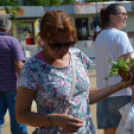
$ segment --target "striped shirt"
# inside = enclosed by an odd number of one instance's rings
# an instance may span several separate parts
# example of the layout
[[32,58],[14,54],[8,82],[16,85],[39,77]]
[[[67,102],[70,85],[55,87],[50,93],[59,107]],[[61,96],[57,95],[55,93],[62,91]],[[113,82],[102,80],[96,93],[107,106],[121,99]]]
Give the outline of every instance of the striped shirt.
[[18,60],[25,61],[25,58],[18,40],[16,38],[12,37],[7,34],[3,32],[0,32],[0,91],[13,90],[17,90],[18,82],[18,76],[16,70],[15,72],[14,61],[20,61]]

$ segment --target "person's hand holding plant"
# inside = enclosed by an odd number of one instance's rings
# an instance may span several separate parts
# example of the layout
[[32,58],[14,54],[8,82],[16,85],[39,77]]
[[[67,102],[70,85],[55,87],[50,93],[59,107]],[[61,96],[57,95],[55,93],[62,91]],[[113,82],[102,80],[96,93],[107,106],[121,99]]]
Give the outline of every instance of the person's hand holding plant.
[[[131,57],[129,61],[125,60],[124,60],[123,56],[121,59],[117,59],[114,63],[111,59],[108,59],[108,63],[112,63],[112,65],[110,69],[112,70],[110,71],[109,71],[107,75],[104,79],[107,81],[107,85],[108,85],[108,81],[110,77],[118,76],[122,77],[123,80],[127,81],[130,76],[130,73],[134,73],[134,59],[132,58]],[[124,85],[125,87],[125,84]]]
[[[122,85],[123,87],[127,87],[127,81],[129,81],[134,74],[134,59],[130,57],[130,60],[129,61],[125,60],[124,60],[123,56],[122,58],[117,60],[114,62],[110,59],[108,59],[108,63],[112,63],[112,65],[110,69],[111,69],[111,72],[110,70],[105,78],[103,78],[107,81],[107,85],[108,87],[108,82],[110,77],[119,76],[122,78]],[[131,86],[132,94],[132,102],[134,105],[134,86]],[[134,81],[132,77],[132,85],[133,83],[134,85]],[[131,82],[129,83],[130,85],[131,83]]]

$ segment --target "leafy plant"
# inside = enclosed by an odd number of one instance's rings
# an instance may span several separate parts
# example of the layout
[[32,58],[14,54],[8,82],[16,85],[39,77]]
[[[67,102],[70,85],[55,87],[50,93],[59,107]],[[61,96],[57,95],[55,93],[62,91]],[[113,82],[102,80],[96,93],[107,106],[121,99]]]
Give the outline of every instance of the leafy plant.
[[[87,2],[94,2],[96,1],[94,0],[84,0]],[[96,2],[104,2],[108,0],[106,0],[97,0]]]
[[[110,70],[105,78],[103,78],[107,81],[107,85],[108,87],[108,82],[110,77],[119,76],[126,80],[127,80],[129,76],[129,72],[132,70],[134,70],[134,59],[133,58],[129,58],[131,59],[127,61],[126,59],[125,61],[123,57],[120,59],[115,60],[115,62],[112,61],[112,59],[108,59],[108,63],[112,63],[112,65],[110,69],[111,69],[111,72]],[[125,86],[125,85],[126,84],[122,85]]]
[[13,18],[14,20],[17,19],[17,11],[21,10],[20,9],[20,6],[17,5],[13,3],[9,3],[12,5],[10,8],[6,6],[5,7],[6,13],[9,14],[10,14],[12,20]]

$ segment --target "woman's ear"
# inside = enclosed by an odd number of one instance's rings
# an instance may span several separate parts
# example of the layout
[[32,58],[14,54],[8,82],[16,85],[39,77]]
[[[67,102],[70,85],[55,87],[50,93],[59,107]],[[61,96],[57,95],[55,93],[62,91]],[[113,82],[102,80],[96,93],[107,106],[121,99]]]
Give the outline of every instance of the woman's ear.
[[114,18],[114,17],[111,13],[109,16],[110,21],[111,20],[115,19]]
[[42,41],[46,44],[46,41],[44,37],[42,35],[40,31],[38,34],[38,35]]

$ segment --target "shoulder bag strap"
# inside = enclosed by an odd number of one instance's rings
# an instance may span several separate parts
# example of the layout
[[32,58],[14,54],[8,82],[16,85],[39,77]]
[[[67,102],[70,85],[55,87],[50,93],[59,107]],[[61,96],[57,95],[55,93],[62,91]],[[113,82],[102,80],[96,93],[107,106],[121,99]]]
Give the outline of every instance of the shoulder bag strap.
[[72,78],[73,82],[72,80],[72,85],[69,98],[69,103],[66,105],[63,113],[67,114],[69,110],[70,105],[72,104],[71,100],[73,96],[75,90],[76,80],[76,70],[75,66],[74,59],[71,52],[70,53],[72,63],[73,75],[73,80]]
[[[71,100],[72,98],[75,90],[76,80],[76,71],[75,66],[74,59],[71,52],[70,53],[72,63],[73,73],[73,78],[72,85],[69,98],[69,103],[66,105],[63,113],[68,114],[69,108],[72,103],[71,104]],[[57,133],[58,134],[62,134],[62,128],[58,128]]]
[[73,75],[73,79],[72,83],[71,92],[69,98],[69,102],[70,102],[73,96],[75,90],[76,80],[76,70],[75,66],[74,59],[71,52],[70,53],[72,63]]

